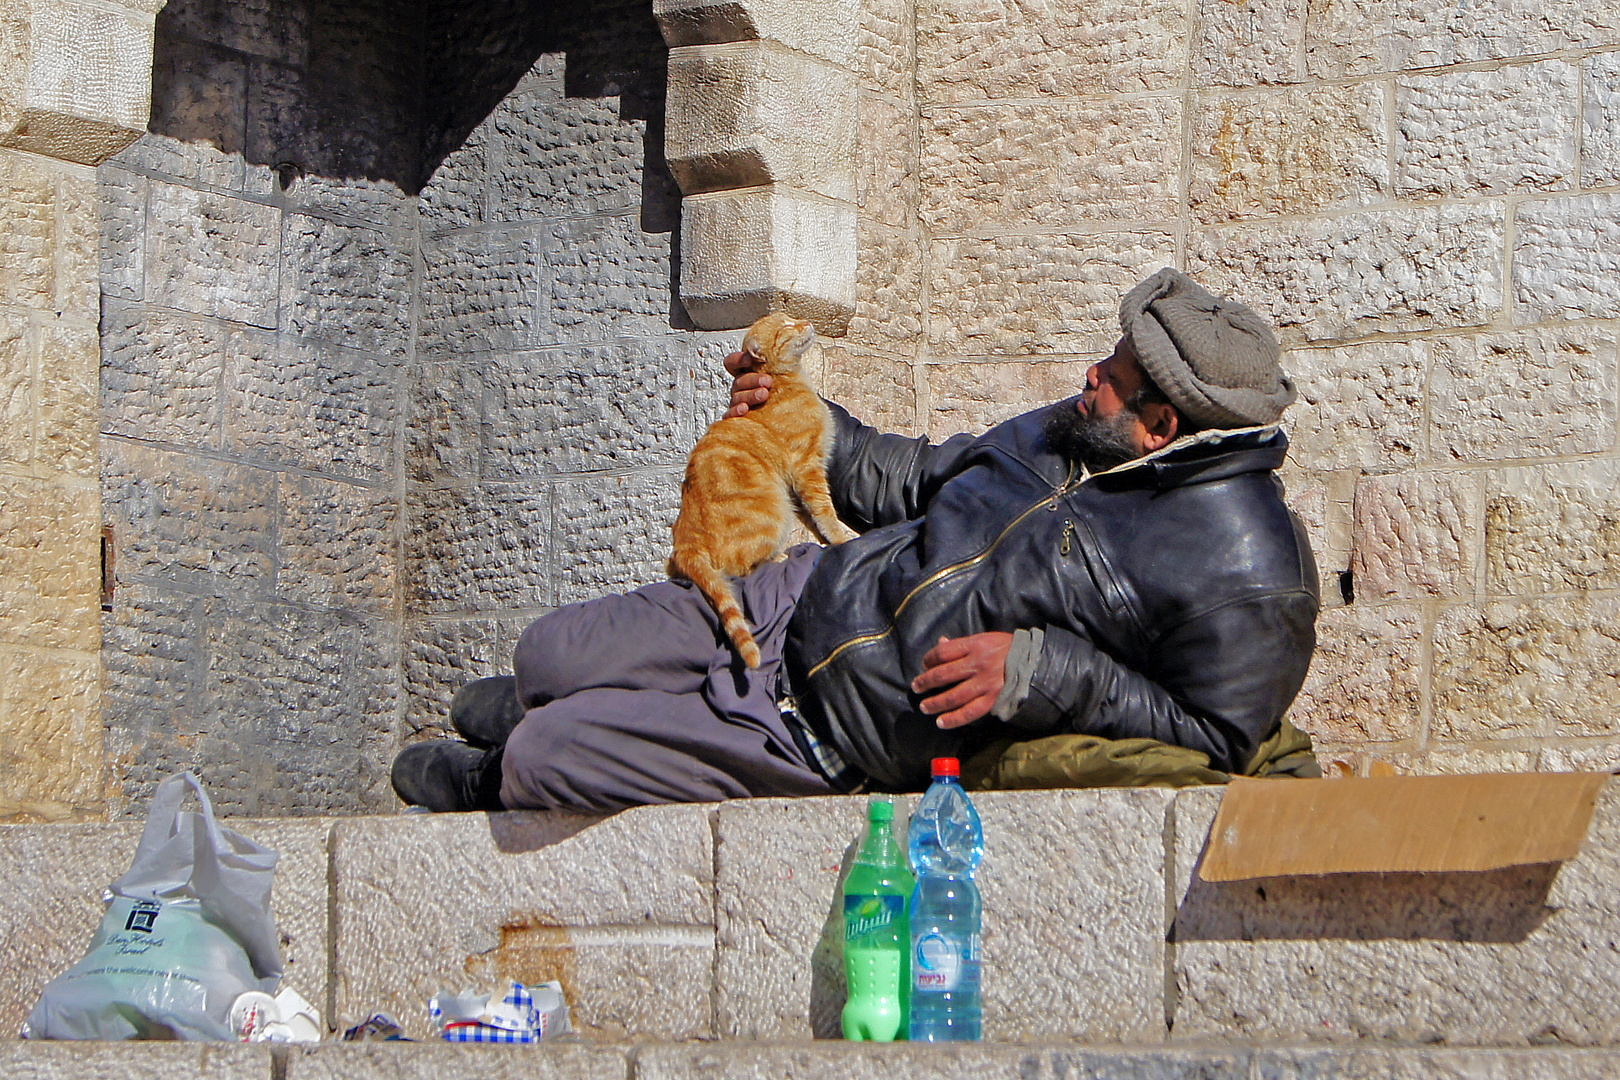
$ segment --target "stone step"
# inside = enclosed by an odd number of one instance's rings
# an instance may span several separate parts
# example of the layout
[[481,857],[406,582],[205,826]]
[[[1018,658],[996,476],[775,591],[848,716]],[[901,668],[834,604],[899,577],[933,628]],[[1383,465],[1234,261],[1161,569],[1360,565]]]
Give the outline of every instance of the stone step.
[[1268,1046],[1237,1044],[1152,1048],[1067,1044],[961,1044],[950,1046],[891,1044],[721,1042],[560,1044],[536,1047],[454,1045],[442,1043],[340,1044],[286,1051],[253,1046],[186,1043],[47,1043],[14,1041],[0,1044],[0,1073],[14,1080],[531,1080],[891,1080],[1279,1080],[1431,1080],[1604,1080],[1620,1074],[1620,1050],[1551,1046],[1515,1049],[1468,1047],[1384,1046],[1372,1047]]
[[[1204,1041],[1270,1045],[1359,1041],[1509,1047],[1549,1043],[1595,1047],[1620,1045],[1620,784],[1603,792],[1581,855],[1569,863],[1475,874],[1353,875],[1209,884],[1194,872],[1222,793],[1218,789],[1013,792],[976,796],[985,824],[985,1036],[994,1042],[1159,1045]],[[523,813],[230,822],[282,854],[274,901],[288,959],[286,980],[340,1028],[378,1010],[394,1013],[414,1036],[427,1035],[426,1000],[440,988],[490,987],[501,978],[562,981],[579,1031],[588,1040],[802,1040],[835,1036],[842,995],[837,890],[863,826],[865,799],[833,798],[640,808],[605,818]],[[81,955],[100,916],[102,888],[128,866],[138,825],[0,826],[0,1032],[13,1035],[46,981]]]

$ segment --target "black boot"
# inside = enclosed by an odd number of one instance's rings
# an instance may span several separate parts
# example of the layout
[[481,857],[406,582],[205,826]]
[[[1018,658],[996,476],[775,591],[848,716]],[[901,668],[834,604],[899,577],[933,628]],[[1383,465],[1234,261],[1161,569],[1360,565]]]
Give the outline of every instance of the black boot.
[[453,697],[449,714],[452,726],[470,745],[483,749],[503,746],[512,731],[524,717],[524,711],[518,701],[514,676],[500,676],[479,679],[460,688]]
[[392,785],[403,802],[439,812],[498,811],[504,809],[500,801],[502,749],[477,749],[456,740],[439,739],[416,743],[404,748],[396,757],[391,770]]

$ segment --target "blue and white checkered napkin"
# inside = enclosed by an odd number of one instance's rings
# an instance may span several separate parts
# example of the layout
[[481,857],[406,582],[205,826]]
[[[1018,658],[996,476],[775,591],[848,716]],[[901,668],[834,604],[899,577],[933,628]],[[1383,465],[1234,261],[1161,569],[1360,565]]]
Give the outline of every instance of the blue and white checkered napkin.
[[569,1031],[567,1007],[559,983],[552,981],[531,989],[519,983],[511,982],[501,998],[471,993],[458,995],[444,990],[430,999],[429,1008],[432,1023],[446,1041],[473,1043],[531,1043]]

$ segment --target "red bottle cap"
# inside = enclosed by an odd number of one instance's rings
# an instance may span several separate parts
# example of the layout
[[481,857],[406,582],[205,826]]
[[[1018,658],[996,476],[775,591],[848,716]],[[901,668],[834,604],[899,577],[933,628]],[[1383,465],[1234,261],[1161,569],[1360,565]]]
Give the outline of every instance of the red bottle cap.
[[931,767],[932,776],[936,777],[948,776],[957,778],[960,774],[960,769],[958,759],[948,757],[932,758]]

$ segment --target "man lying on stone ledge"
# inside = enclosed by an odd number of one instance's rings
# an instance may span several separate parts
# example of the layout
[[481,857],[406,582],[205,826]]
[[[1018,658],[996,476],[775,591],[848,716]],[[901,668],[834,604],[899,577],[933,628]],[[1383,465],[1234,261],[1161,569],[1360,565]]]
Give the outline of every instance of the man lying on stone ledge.
[[[924,789],[933,756],[964,758],[970,783],[1000,787],[1213,782],[1231,773],[1313,772],[1309,744],[1282,719],[1304,679],[1314,646],[1318,578],[1306,538],[1273,476],[1287,449],[1277,421],[1294,396],[1269,325],[1248,306],[1212,296],[1185,275],[1167,267],[1130,290],[1119,308],[1123,334],[1111,355],[1090,367],[1080,396],[1011,419],[981,436],[959,435],[939,444],[875,432],[832,405],[837,430],[827,472],[840,517],[862,535],[835,548],[804,544],[737,583],[763,657],[756,671],[744,668],[705,597],[689,583],[667,582],[562,608],[532,623],[516,646],[514,678],[479,679],[457,693],[450,720],[466,741],[438,740],[408,745],[393,763],[393,786],[405,802],[441,811],[543,808],[602,813],[638,804]],[[732,355],[732,413],[767,400],[769,381]]]

